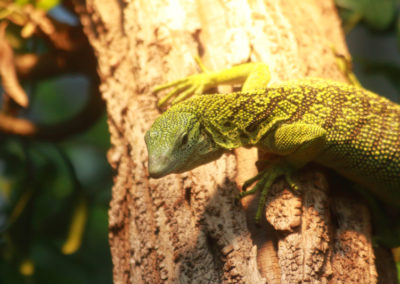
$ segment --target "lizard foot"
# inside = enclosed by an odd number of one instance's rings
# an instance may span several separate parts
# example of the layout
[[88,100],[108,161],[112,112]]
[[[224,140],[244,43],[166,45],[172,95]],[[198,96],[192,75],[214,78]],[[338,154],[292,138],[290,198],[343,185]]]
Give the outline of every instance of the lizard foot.
[[211,88],[217,85],[217,82],[215,80],[215,72],[208,71],[201,61],[199,57],[196,56],[195,59],[198,65],[202,72],[198,74],[192,75],[185,78],[164,84],[158,86],[153,89],[153,93],[157,93],[163,90],[171,88],[173,89],[162,98],[158,102],[158,107],[161,107],[167,103],[171,97],[176,96],[171,103],[172,105],[184,100],[188,97],[194,94],[202,94],[206,90]]
[[[243,191],[238,195],[238,199],[242,199],[244,197],[255,193],[261,189],[261,194],[256,214],[255,220],[257,224],[260,222],[262,213],[264,209],[267,195],[269,189],[273,183],[278,177],[283,176],[289,185],[293,190],[298,190],[299,187],[297,185],[294,181],[292,177],[294,170],[294,168],[288,164],[281,161],[263,170],[254,177],[246,181],[243,185],[242,189]],[[250,190],[245,190],[250,186],[257,181],[256,185]]]

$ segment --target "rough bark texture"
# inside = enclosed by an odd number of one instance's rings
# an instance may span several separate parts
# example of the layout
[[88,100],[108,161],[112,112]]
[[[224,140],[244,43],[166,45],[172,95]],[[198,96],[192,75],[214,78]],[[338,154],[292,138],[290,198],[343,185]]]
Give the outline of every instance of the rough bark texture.
[[[247,197],[240,206],[235,200],[240,185],[257,172],[254,163],[257,159],[257,151],[240,149],[225,155],[217,161],[181,175],[172,175],[159,180],[149,180],[146,173],[147,155],[143,137],[144,133],[159,114],[155,107],[157,98],[149,92],[155,85],[197,72],[193,56],[199,54],[210,69],[220,69],[248,61],[263,61],[270,65],[273,81],[309,76],[345,80],[336,65],[332,45],[341,54],[348,55],[337,15],[332,1],[311,0],[220,1],[203,0],[191,1],[167,0],[163,1],[77,0],[76,6],[86,33],[97,54],[99,65],[98,69],[102,82],[100,88],[107,105],[112,146],[107,157],[116,172],[109,214],[110,242],[114,267],[114,283],[154,283],[169,282],[218,283],[222,282],[251,283],[343,282],[350,283],[377,283],[376,261],[371,242],[369,215],[365,206],[348,196],[336,194],[336,187],[329,186],[323,169],[308,167],[298,177],[301,187],[299,192],[291,192],[283,181],[273,185],[267,203],[266,220],[258,227],[253,223],[257,198]],[[379,273],[387,283],[394,282],[391,267],[384,266]]]

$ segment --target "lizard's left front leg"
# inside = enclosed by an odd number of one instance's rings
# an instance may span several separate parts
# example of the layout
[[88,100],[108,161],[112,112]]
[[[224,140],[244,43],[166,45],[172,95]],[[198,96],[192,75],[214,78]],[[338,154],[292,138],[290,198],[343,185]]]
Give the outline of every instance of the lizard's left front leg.
[[241,64],[221,71],[208,71],[203,65],[200,60],[196,56],[196,60],[202,71],[202,73],[192,75],[182,79],[158,86],[153,91],[153,93],[157,93],[163,90],[172,88],[170,89],[172,90],[159,100],[158,105],[160,107],[164,105],[173,97],[172,105],[178,103],[193,95],[203,94],[205,92],[210,89],[224,84],[228,85],[243,84],[242,90],[247,92],[257,89],[265,89],[270,81],[270,73],[267,64],[254,62]]
[[[298,188],[292,178],[293,173],[297,170],[301,168],[320,154],[326,143],[326,131],[320,126],[298,122],[294,123],[281,125],[274,131],[269,134],[257,144],[260,148],[279,155],[284,156],[278,162],[270,165],[264,170],[260,172],[257,176],[245,182],[243,186],[244,191],[240,193],[239,198],[252,194],[261,189],[261,195],[256,215],[256,222],[259,223],[265,204],[267,194],[270,187],[278,177],[283,176],[293,190]],[[244,190],[257,180],[259,180],[252,190],[246,191]]]

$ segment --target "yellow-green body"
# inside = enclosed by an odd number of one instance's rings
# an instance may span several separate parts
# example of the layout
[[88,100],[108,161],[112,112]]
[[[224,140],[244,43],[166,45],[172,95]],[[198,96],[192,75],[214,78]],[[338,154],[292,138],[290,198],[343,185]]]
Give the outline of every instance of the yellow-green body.
[[[400,205],[400,106],[378,95],[359,87],[323,79],[298,79],[268,86],[269,76],[267,65],[249,63],[226,71],[203,73],[188,78],[189,82],[183,80],[162,86],[156,91],[170,87],[177,87],[169,95],[184,92],[180,99],[192,93],[202,93],[206,87],[212,87],[222,83],[245,82],[242,91],[228,94],[200,94],[174,105],[158,118],[146,135],[146,141],[149,153],[149,171],[151,176],[160,177],[173,172],[182,172],[215,159],[224,151],[240,147],[257,147],[261,150],[283,156],[281,161],[272,165],[248,183],[245,187],[256,180],[260,180],[255,187],[263,190],[262,207],[268,188],[278,176],[284,175],[291,186],[296,187],[291,178],[293,172],[309,162],[313,161],[333,169],[342,175],[369,189],[383,200],[392,204]],[[260,219],[260,207],[256,217]]]
[[284,156],[290,154],[293,149],[292,144],[298,145],[299,132],[306,132],[305,135],[315,139],[315,133],[325,133],[324,144],[319,153],[308,153],[304,161],[312,160],[333,169],[348,178],[369,188],[388,202],[400,204],[400,106],[384,98],[360,88],[345,84],[321,79],[305,79],[286,82],[268,87],[266,90],[196,96],[170,108],[167,112],[190,112],[196,114],[217,145],[225,149],[256,146],[265,151]]

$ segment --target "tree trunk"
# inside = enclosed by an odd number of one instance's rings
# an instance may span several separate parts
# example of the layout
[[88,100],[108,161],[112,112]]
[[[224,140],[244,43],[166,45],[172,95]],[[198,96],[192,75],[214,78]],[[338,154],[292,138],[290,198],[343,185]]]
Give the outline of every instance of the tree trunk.
[[198,72],[193,57],[198,54],[209,69],[217,70],[248,61],[262,61],[270,66],[273,82],[308,76],[345,80],[337,66],[333,46],[338,53],[347,56],[348,52],[333,1],[310,0],[264,1],[212,1],[208,0],[186,1],[169,0],[161,1],[76,0],[75,4],[87,35],[97,55],[102,95],[106,102],[112,146],[107,157],[116,172],[109,214],[109,232],[115,283],[152,283],[169,282],[217,283],[224,282],[251,283],[341,282],[352,283],[375,283],[379,280],[385,283],[396,282],[396,273],[392,262],[377,271],[378,264],[391,257],[384,249],[376,255],[371,245],[370,220],[367,209],[359,199],[340,193],[340,188],[345,186],[327,181],[325,169],[313,166],[307,167],[297,176],[302,188],[297,192],[290,191],[284,181],[277,182],[270,191],[267,202],[266,219],[259,227],[255,226],[254,220],[257,197],[248,197],[239,204],[235,199],[243,182],[258,173],[254,164],[258,157],[257,151],[240,149],[224,155],[217,161],[180,175],[171,175],[159,180],[149,180],[147,170],[147,153],[144,141],[144,133],[159,114],[155,106],[157,97],[151,94],[151,89],[156,85]]

